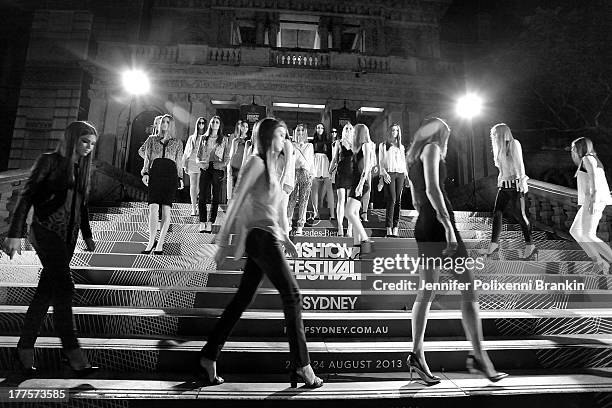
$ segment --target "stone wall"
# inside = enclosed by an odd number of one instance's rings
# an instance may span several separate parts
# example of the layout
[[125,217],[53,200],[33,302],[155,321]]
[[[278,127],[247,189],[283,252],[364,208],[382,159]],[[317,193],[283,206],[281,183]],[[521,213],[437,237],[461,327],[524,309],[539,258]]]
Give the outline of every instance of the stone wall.
[[9,161],[9,168],[28,168],[42,152],[53,150],[68,124],[78,118],[81,102],[82,85],[85,79],[85,73],[78,63],[88,58],[92,19],[92,14],[80,11],[64,11],[42,10],[35,13],[32,25],[31,38],[27,55],[25,72],[20,94]]

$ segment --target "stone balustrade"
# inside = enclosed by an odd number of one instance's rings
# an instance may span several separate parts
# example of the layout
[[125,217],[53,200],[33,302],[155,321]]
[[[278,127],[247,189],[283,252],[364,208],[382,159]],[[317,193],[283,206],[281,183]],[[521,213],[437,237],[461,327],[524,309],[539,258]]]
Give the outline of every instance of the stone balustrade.
[[[528,180],[529,192],[528,196],[530,217],[536,226],[548,229],[560,236],[570,239],[569,230],[574,219],[578,209],[577,198],[577,190],[557,185],[536,180]],[[608,206],[604,211],[602,218],[600,221],[597,235],[603,240],[607,242],[612,242],[612,206]]]
[[330,69],[330,57],[329,53],[304,50],[305,51],[294,51],[278,49],[270,49],[270,65],[276,67],[306,68],[321,69]]
[[385,57],[365,55],[359,53],[315,50],[294,50],[265,47],[218,47],[196,44],[163,45],[145,44],[132,44],[119,42],[99,41],[95,59],[112,65],[119,65],[126,61],[137,61],[145,63],[174,63],[194,65],[224,65],[316,69],[408,75],[422,75],[456,73],[462,69],[461,64],[443,60],[392,56]]
[[22,190],[29,175],[30,171],[29,169],[21,169],[17,170],[11,170],[0,173],[0,236],[4,236],[7,232],[10,219],[20,191]]

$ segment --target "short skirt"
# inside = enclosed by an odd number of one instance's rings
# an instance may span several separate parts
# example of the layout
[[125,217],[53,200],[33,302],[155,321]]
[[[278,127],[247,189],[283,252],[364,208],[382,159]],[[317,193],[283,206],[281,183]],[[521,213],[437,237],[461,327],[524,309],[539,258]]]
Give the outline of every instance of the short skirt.
[[188,159],[185,164],[185,168],[187,173],[190,174],[199,174],[200,172],[200,165],[195,162],[197,161],[190,159]]
[[148,204],[172,205],[178,186],[178,178],[176,164],[174,161],[166,158],[158,158],[153,161],[150,171],[149,169]]
[[329,167],[330,163],[328,158],[326,154],[322,153],[316,153],[314,157],[314,178],[329,178],[330,176],[329,171]]

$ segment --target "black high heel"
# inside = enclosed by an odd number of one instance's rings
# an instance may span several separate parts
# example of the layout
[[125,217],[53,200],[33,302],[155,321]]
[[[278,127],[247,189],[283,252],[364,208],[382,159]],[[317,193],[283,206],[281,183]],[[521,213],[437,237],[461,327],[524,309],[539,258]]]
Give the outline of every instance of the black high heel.
[[153,254],[156,255],[163,255],[164,250],[163,247],[165,245],[162,245],[162,250],[153,250]]
[[477,360],[474,355],[469,354],[467,358],[466,363],[467,370],[472,374],[481,374],[492,382],[497,382],[504,378],[510,376],[506,373],[502,372],[496,372],[496,375],[490,376],[486,373],[481,365],[480,361]]
[[13,349],[13,353],[14,367],[17,367],[20,374],[24,376],[30,377],[34,377],[35,376],[37,372],[37,368],[35,366],[27,367],[24,365],[19,354],[19,350],[20,349],[17,348]]
[[534,248],[530,254],[528,256],[520,258],[523,260],[530,261],[538,261],[539,249],[535,247]]
[[492,252],[488,253],[488,252],[485,254],[485,258],[490,259],[494,254],[499,253],[500,247],[500,245],[498,245]]
[[422,380],[428,385],[433,385],[437,384],[441,382],[441,378],[437,376],[428,374],[424,369],[422,364],[417,356],[414,352],[409,352],[407,361],[410,371],[410,381],[412,381],[412,375],[413,369],[417,373]]
[[152,253],[154,248],[156,247],[158,241],[156,240],[155,240],[153,245],[150,250],[147,250],[145,247],[145,250],[141,251],[141,255],[142,254],[148,255]]
[[87,377],[100,371],[100,367],[91,365],[85,367],[80,369],[76,369],[72,367],[68,358],[64,356],[62,360],[65,366],[69,369],[71,373],[71,377],[76,378],[82,378]]
[[207,369],[198,363],[198,368],[195,374],[199,381],[201,383],[205,386],[211,386],[220,385],[225,382],[222,377],[216,376],[211,380],[210,375]]
[[313,389],[317,388],[322,387],[324,383],[321,378],[315,376],[315,381],[312,383],[308,383],[302,375],[298,373],[296,369],[290,370],[290,384],[291,388],[297,388],[298,379],[305,383],[304,387],[306,388]]

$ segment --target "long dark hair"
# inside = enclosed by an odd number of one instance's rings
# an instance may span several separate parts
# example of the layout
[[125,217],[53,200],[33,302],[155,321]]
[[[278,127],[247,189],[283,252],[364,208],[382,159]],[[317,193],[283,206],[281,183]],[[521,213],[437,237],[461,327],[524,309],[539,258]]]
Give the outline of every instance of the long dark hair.
[[415,133],[413,140],[406,154],[407,162],[410,166],[416,162],[426,144],[431,143],[439,143],[442,153],[443,160],[446,156],[448,142],[450,135],[450,129],[446,122],[439,118],[435,117],[433,118],[427,118]]
[[[57,153],[66,159],[65,178],[69,185],[74,185],[75,181],[74,165],[73,154],[81,136],[88,135],[94,135],[98,140],[98,135],[97,131],[93,125],[84,121],[76,121],[69,124],[64,133],[63,137],[61,138],[55,151]],[[93,159],[93,155],[91,152],[87,157],[83,157],[78,161],[79,181],[75,188],[84,196],[86,201],[89,192],[90,182],[90,170]]]
[[207,142],[209,138],[212,131],[211,126],[213,120],[215,119],[219,120],[219,127],[217,133],[217,137],[216,142],[219,147],[223,142],[224,137],[223,130],[223,123],[220,118],[219,116],[215,115],[209,120],[207,129],[204,135],[204,142]]
[[268,159],[268,154],[271,148],[274,132],[278,127],[287,127],[283,122],[271,117],[268,117],[261,120],[254,125],[252,133],[252,139],[257,141],[257,153],[264,163],[266,180],[270,184],[270,175]]
[[[331,143],[333,142],[327,132],[325,125],[320,122],[315,126],[315,130],[312,142],[315,148],[315,151],[319,149],[321,144],[323,145],[323,149],[322,149],[325,153],[327,155],[331,154]],[[317,132],[316,127],[320,125],[323,127],[323,132],[320,136]]]

